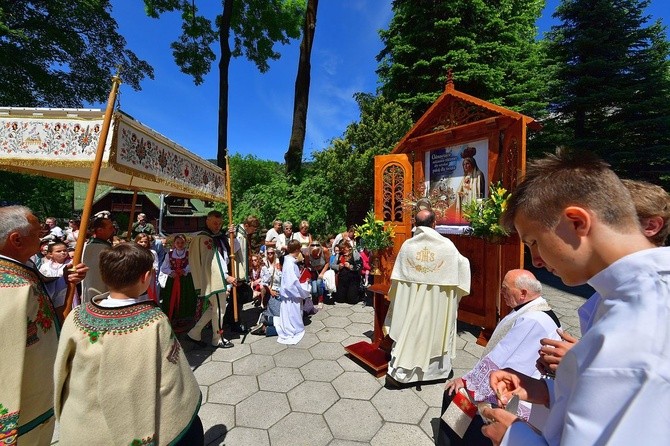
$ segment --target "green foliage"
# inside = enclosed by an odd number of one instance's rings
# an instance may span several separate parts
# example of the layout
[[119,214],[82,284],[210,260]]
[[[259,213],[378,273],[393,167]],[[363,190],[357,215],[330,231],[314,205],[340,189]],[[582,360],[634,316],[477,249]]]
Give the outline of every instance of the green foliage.
[[351,123],[345,131],[343,136],[332,141],[330,146],[322,151],[313,153],[314,167],[330,186],[331,193],[339,204],[336,210],[347,224],[353,224],[361,221],[372,204],[374,193],[374,156],[389,153],[392,149],[411,127],[413,123],[408,113],[397,104],[388,101],[382,96],[377,97],[367,94],[360,93],[354,96],[360,108],[360,121]]
[[48,1],[28,0],[0,0],[0,87],[0,103],[5,106],[48,107],[80,107],[85,103],[103,102],[107,99],[111,85],[111,75],[117,71],[117,65],[122,65],[122,80],[136,90],[140,90],[140,81],[147,76],[153,79],[153,68],[145,61],[140,59],[131,51],[125,48],[127,42],[117,31],[118,26],[110,14],[111,6],[109,0],[52,0]]
[[384,47],[378,56],[381,91],[388,99],[398,102],[411,111],[414,119],[418,119],[444,90],[448,69],[453,69],[455,85],[459,90],[494,103],[506,106],[533,116],[546,106],[545,86],[548,80],[544,77],[542,47],[535,39],[537,34],[536,22],[545,4],[544,0],[500,0],[492,2],[464,0],[454,0],[438,2],[427,0],[397,0],[393,2],[394,15],[388,29],[380,32]]
[[149,17],[158,18],[163,12],[180,11],[182,18],[182,33],[171,46],[175,62],[185,74],[192,76],[196,85],[201,84],[211,69],[211,64],[216,58],[212,45],[220,44],[219,33],[227,34],[229,30],[221,28],[223,23],[228,23],[222,18],[229,13],[230,29],[233,33],[233,44],[230,50],[232,57],[244,56],[255,64],[259,70],[264,73],[269,69],[269,60],[278,60],[281,54],[275,50],[275,43],[286,44],[300,36],[302,20],[305,9],[305,0],[237,0],[230,2],[233,11],[225,11],[222,4],[222,14],[217,16],[213,21],[199,14],[196,4],[190,0],[144,0],[146,13]]
[[32,210],[41,221],[50,216],[63,219],[70,218],[73,214],[74,190],[72,181],[52,179],[34,175],[23,174],[12,172],[1,172],[0,177],[0,201],[10,204],[17,204],[26,206]]
[[490,192],[489,197],[472,201],[463,207],[463,216],[469,221],[470,225],[468,234],[477,237],[488,239],[492,239],[506,236],[510,234],[504,227],[499,224],[500,218],[505,208],[510,195],[500,182],[495,183],[491,183],[489,190]]
[[[670,48],[664,26],[658,21],[650,23],[643,10],[651,3],[647,0],[622,0],[615,2],[604,0],[572,0],[561,2],[554,16],[562,21],[548,35],[548,53],[552,55],[555,75],[550,119],[546,123],[547,132],[563,144],[577,148],[593,151],[610,163],[620,175],[655,182],[660,181],[666,188],[670,186]],[[640,169],[640,159],[644,159],[645,169]]]
[[380,220],[375,219],[374,211],[370,210],[367,214],[362,224],[356,226],[355,233],[355,237],[361,237],[361,245],[371,251],[375,251],[384,249],[393,246],[395,234],[391,226],[385,227],[384,222]]

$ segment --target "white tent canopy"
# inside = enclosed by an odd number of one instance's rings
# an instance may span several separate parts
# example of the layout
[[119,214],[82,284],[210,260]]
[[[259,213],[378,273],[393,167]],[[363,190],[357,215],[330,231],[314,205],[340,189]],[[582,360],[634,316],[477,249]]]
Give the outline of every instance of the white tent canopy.
[[[160,134],[152,130],[119,110],[114,113],[105,148],[98,182],[129,190],[155,192],[214,201],[225,201],[226,196],[224,171],[217,166],[197,156]],[[89,181],[103,122],[104,111],[92,109],[60,109],[0,107],[0,169],[41,175],[56,178],[81,181]]]

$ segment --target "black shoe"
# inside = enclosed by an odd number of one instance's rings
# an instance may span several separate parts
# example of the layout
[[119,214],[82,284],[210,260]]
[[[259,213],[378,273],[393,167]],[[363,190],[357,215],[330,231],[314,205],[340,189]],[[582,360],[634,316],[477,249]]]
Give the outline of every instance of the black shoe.
[[187,334],[186,336],[188,340],[197,345],[201,347],[207,347],[207,343],[202,341],[199,341],[192,338]]
[[217,345],[213,345],[214,348],[221,348],[226,349],[234,347],[234,344],[230,341],[224,338],[222,338],[222,339]]

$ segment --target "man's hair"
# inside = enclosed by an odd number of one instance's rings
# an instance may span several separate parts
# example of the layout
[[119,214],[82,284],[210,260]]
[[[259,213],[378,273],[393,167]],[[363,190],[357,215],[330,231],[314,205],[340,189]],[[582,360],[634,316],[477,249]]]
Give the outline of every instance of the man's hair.
[[282,227],[284,229],[288,228],[292,228],[293,225],[291,221],[288,220],[283,222]]
[[435,214],[432,210],[426,209],[417,213],[415,220],[416,227],[421,226],[432,227],[434,223],[436,218]]
[[220,211],[216,210],[211,210],[207,215],[207,217],[223,218],[223,214]]
[[253,227],[258,228],[260,227],[260,223],[259,219],[256,216],[250,215],[248,216],[247,216],[243,223],[244,224]]
[[104,227],[106,221],[110,221],[108,218],[104,217],[98,217],[93,220],[92,227],[93,230],[99,229]]
[[153,256],[150,251],[140,246],[133,243],[122,243],[114,247],[107,248],[100,253],[99,262],[100,273],[103,281],[110,290],[117,291],[125,289],[138,283],[142,276],[153,268]]
[[58,220],[54,217],[47,217],[45,220],[46,223],[50,222],[48,221],[53,221],[56,225],[57,221]]
[[33,212],[28,208],[23,206],[9,206],[0,208],[0,248],[3,248],[8,237],[11,233],[17,231],[21,236],[26,236],[30,233],[31,225],[27,217],[27,216]]
[[507,203],[507,207],[501,218],[501,224],[509,230],[514,230],[514,220],[519,213],[549,229],[556,226],[564,209],[570,206],[579,206],[592,212],[605,224],[616,230],[622,230],[639,226],[632,201],[626,188],[621,181],[605,162],[593,155],[585,152],[576,153],[560,147],[555,154],[549,154],[544,158],[529,162],[527,172],[523,180],[512,193]]
[[289,253],[290,254],[300,250],[301,249],[301,245],[300,241],[293,239],[288,242],[287,247],[287,253]]
[[273,226],[278,223],[281,224],[282,224],[282,220],[278,219],[275,219],[273,222]]
[[520,290],[525,289],[539,295],[542,293],[542,285],[540,281],[535,278],[532,274],[519,274],[513,283],[516,288]]
[[659,217],[663,219],[663,225],[660,231],[656,235],[647,238],[653,243],[658,246],[662,246],[667,238],[670,231],[670,195],[660,186],[652,184],[647,182],[627,179],[622,179],[622,181],[630,193],[634,204],[638,219],[642,219],[654,217]]

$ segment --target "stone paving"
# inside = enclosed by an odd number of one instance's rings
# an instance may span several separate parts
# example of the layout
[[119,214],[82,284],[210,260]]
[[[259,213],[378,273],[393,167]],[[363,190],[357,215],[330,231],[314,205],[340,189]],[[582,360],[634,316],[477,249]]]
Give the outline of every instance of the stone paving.
[[[312,317],[302,341],[296,346],[279,345],[276,339],[252,335],[231,337],[235,346],[230,349],[199,348],[185,339],[182,343],[202,391],[203,403],[199,413],[205,429],[206,445],[250,446],[351,445],[435,445],[444,384],[427,385],[397,390],[384,388],[384,378],[376,378],[345,355],[344,346],[362,340],[371,340],[374,310],[369,306],[338,304],[325,307]],[[566,330],[573,334],[579,333],[576,309],[585,301],[583,297],[546,285],[543,294],[548,299]],[[476,344],[478,328],[459,323],[456,357],[454,361],[454,376],[462,376],[476,363],[484,348]],[[256,321],[258,310],[245,305],[244,320]],[[208,333],[203,333],[203,339],[208,339]]]

